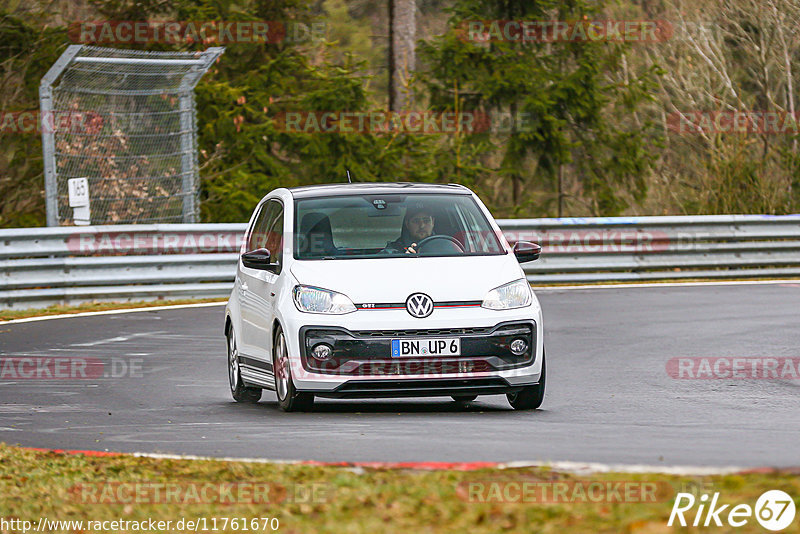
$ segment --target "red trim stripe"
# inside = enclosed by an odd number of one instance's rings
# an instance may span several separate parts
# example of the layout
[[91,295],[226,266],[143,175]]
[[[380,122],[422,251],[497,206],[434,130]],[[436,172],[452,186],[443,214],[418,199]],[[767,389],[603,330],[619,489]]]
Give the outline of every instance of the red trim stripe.
[[[382,307],[360,307],[356,310],[371,311],[386,310],[405,309],[405,306],[399,306],[393,307],[386,306]],[[433,308],[448,308],[471,307],[480,307],[482,304],[461,304],[443,305],[439,305],[435,304]]]
[[[299,465],[326,467],[359,467],[373,469],[401,469],[469,471],[488,468],[495,468],[502,464],[495,462],[344,462],[327,462],[311,460],[294,462]],[[130,453],[84,450],[55,449],[31,447],[18,447],[21,449],[36,452],[72,455],[83,455],[93,457],[114,457],[131,456]]]
[[19,447],[22,449],[30,451],[39,452],[59,454],[76,455],[81,455],[97,457],[122,456],[126,456],[126,453],[102,451],[84,450],[76,450],[56,449],[29,447]]
[[[401,469],[469,471],[506,467],[510,464],[499,462],[363,462],[327,462],[311,460],[299,461],[285,461],[277,460],[276,463],[282,463],[298,465],[329,467],[359,467],[373,469]],[[142,457],[148,458],[147,453],[129,453],[85,450],[78,450],[56,449],[29,447],[14,447],[23,450],[38,452],[102,457],[129,456],[136,454],[142,454]],[[784,473],[800,475],[800,467],[779,468],[767,467],[744,469],[735,472],[741,474],[780,474]],[[210,457],[199,457],[204,460],[229,461],[238,461],[235,459],[221,459]],[[253,461],[245,458],[239,460],[244,462]],[[258,462],[269,463],[268,458]],[[652,472],[656,473],[661,472],[656,469]],[[195,458],[184,458],[190,460]]]

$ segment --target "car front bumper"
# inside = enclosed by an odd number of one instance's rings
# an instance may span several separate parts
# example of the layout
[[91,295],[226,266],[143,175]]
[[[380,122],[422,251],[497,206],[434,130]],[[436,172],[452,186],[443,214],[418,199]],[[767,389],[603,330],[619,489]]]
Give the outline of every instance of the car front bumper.
[[343,383],[332,390],[304,390],[319,397],[336,398],[380,398],[403,397],[491,395],[519,392],[525,385],[533,385],[537,383],[512,385],[502,377],[486,378],[473,378],[448,379],[440,378],[377,380],[351,380]]
[[[329,316],[296,312],[282,318],[296,390],[323,397],[346,398],[469,395],[484,395],[514,392],[525,386],[537,384],[540,378],[543,349],[541,309],[536,301],[532,306],[516,310],[496,311],[479,308],[438,311],[424,321],[412,318],[403,310],[360,310],[344,316]],[[391,339],[426,338],[461,338],[461,355],[448,357],[392,358],[390,352]],[[319,362],[309,355],[314,344],[325,341],[335,349],[330,362]],[[514,356],[507,347],[511,340],[527,336],[528,348],[524,355]]]

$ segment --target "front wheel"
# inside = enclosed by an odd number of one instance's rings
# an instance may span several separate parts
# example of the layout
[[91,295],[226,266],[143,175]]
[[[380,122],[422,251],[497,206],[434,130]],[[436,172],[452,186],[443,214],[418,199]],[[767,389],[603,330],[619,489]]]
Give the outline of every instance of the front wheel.
[[546,371],[546,361],[544,352],[543,350],[542,366],[540,379],[538,384],[524,387],[521,391],[514,393],[508,393],[507,398],[511,406],[516,410],[531,410],[539,408],[543,401],[545,393]]
[[291,367],[290,363],[284,335],[280,326],[275,335],[275,341],[273,351],[273,359],[275,382],[275,389],[278,400],[279,407],[284,411],[288,412],[297,411],[308,411],[312,409],[314,401],[314,396],[310,394],[300,393],[295,389],[291,375]]
[[231,326],[227,335],[228,370],[229,384],[232,396],[237,402],[248,403],[256,403],[260,400],[262,393],[261,388],[245,387],[241,377],[239,366],[238,351],[233,327]]

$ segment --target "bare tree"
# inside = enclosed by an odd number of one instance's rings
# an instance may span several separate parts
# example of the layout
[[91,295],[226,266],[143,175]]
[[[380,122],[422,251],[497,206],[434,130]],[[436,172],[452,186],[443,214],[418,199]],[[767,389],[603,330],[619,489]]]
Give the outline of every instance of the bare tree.
[[792,184],[796,183],[797,137],[792,135],[775,135],[774,131],[750,131],[746,133],[730,133],[698,130],[689,135],[671,132],[666,128],[666,116],[694,112],[766,112],[773,116],[796,117],[796,63],[800,58],[800,4],[795,0],[710,0],[698,3],[687,0],[665,0],[662,16],[673,22],[677,30],[671,39],[644,50],[650,61],[664,68],[658,102],[667,133],[667,145],[660,174],[661,189],[682,208],[695,212],[760,212],[779,213],[796,209]]
[[416,13],[416,0],[388,0],[389,10],[389,74],[390,78],[389,89],[389,110],[398,111],[407,107],[411,98],[409,84],[409,79],[415,68]]

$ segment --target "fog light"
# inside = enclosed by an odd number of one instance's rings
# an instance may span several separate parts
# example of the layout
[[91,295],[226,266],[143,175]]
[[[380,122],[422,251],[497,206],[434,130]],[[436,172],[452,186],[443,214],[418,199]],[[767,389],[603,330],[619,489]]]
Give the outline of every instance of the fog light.
[[510,348],[513,354],[518,355],[522,355],[527,349],[527,342],[523,339],[515,339],[510,343]]
[[326,344],[317,344],[312,351],[313,356],[317,359],[323,361],[329,359],[333,351],[332,347]]

